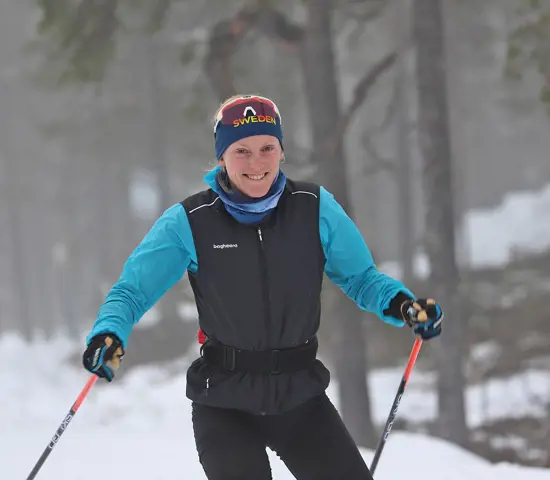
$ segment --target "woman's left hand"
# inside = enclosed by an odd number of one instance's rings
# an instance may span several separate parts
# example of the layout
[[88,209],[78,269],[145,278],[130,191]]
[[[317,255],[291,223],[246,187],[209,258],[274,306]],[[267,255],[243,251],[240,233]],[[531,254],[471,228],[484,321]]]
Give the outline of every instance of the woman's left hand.
[[442,325],[443,313],[441,307],[431,298],[425,299],[422,298],[418,299],[409,299],[401,304],[401,312],[403,319],[414,331],[418,335],[425,341],[440,335],[442,330]]

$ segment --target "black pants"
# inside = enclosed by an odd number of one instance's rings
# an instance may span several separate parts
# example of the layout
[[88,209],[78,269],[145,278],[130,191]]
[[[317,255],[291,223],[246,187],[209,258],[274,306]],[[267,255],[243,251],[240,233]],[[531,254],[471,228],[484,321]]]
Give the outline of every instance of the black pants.
[[235,410],[214,408],[193,403],[193,422],[195,438],[200,461],[209,480],[272,480],[271,469],[265,447],[271,448],[281,459],[296,478],[300,480],[336,480],[340,479],[353,480],[373,480],[358,449],[343,423],[339,414],[327,396],[323,394],[282,415],[258,416]]

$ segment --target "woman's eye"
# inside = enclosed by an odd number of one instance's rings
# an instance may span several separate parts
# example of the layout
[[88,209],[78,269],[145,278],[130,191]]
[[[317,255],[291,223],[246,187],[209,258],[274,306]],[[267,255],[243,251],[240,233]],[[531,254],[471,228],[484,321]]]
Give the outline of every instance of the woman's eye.
[[239,149],[235,152],[238,154],[246,154],[247,152],[247,150],[243,149]]
[[274,147],[272,146],[265,146],[264,149],[264,151],[273,151],[274,149]]

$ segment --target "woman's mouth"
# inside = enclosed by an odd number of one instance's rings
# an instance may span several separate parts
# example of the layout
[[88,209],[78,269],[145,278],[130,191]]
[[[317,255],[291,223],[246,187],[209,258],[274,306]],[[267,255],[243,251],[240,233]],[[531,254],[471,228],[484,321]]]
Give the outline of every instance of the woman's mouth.
[[261,180],[267,175],[267,171],[266,173],[258,174],[245,174],[243,175],[249,179],[257,181]]

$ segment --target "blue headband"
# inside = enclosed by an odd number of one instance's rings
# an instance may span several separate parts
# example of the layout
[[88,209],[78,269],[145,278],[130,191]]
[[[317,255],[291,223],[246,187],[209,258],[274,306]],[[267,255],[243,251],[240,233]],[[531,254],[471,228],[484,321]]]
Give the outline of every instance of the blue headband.
[[220,109],[214,129],[215,137],[215,151],[217,159],[220,160],[228,147],[235,142],[244,138],[257,135],[269,135],[277,138],[283,147],[283,138],[281,117],[274,103],[270,100],[262,97],[248,96],[244,96],[229,102]]

